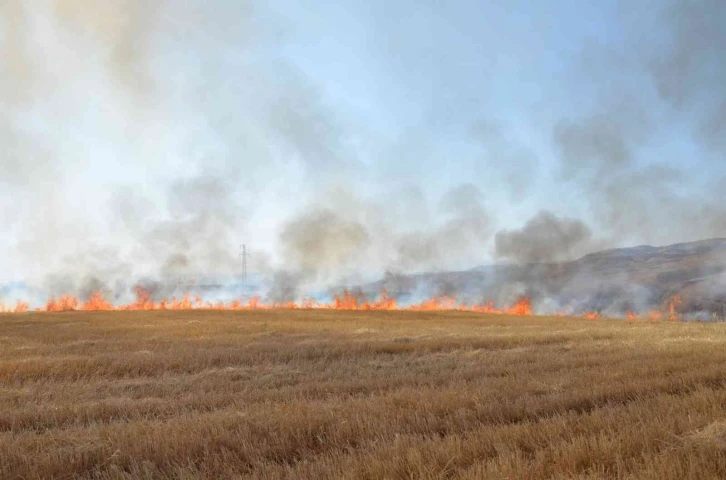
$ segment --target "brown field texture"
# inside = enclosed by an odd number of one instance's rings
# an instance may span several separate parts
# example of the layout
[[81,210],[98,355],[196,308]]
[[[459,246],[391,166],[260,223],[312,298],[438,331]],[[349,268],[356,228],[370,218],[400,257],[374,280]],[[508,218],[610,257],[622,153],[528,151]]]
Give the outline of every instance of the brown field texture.
[[459,312],[400,312],[283,311],[87,312],[0,315],[0,479],[73,478],[311,478],[315,479],[504,478],[580,478],[695,479],[726,478],[726,325],[716,324],[494,316]]

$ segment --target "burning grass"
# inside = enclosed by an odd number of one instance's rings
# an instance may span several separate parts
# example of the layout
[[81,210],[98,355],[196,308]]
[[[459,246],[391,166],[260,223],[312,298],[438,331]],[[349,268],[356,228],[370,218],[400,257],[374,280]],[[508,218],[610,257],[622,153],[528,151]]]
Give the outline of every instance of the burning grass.
[[28,313],[0,317],[0,478],[548,478],[726,478],[726,447],[723,440],[726,417],[726,325],[637,321],[588,321],[570,318],[491,315],[457,311],[341,311],[321,310],[173,311]]
[[[454,311],[525,316],[535,315],[531,300],[526,296],[521,297],[508,307],[499,308],[491,301],[472,305],[459,302],[454,296],[439,296],[425,300],[420,303],[402,306],[398,304],[395,298],[389,296],[387,290],[383,289],[377,299],[369,300],[363,295],[350,292],[346,290],[334,296],[331,302],[319,302],[309,297],[299,302],[292,301],[283,303],[262,303],[258,295],[246,301],[235,300],[228,303],[203,301],[201,297],[192,295],[188,293],[180,299],[174,297],[170,299],[154,300],[152,293],[140,286],[135,286],[136,301],[129,304],[115,305],[104,298],[101,292],[94,292],[84,302],[72,295],[64,295],[50,298],[43,307],[35,307],[34,312],[90,311],[144,311],[167,310],[209,310],[224,311],[290,309],[309,309],[371,311]],[[670,297],[667,317],[669,321],[679,321],[681,317],[677,307],[683,303],[679,295]],[[656,321],[666,316],[661,310],[653,309],[646,314],[628,312],[623,316],[629,320],[644,318]],[[560,317],[580,315],[583,319],[598,320],[603,316],[600,312],[573,312],[568,306],[563,310],[554,315]],[[18,300],[16,307],[9,307],[0,302],[0,313],[23,313],[29,311],[29,303]]]

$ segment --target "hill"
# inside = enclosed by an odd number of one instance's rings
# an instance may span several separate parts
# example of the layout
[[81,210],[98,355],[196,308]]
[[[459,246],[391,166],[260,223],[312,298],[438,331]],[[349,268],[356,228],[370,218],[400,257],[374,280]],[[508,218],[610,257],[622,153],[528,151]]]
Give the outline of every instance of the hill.
[[385,287],[393,295],[403,300],[428,295],[451,295],[466,301],[481,302],[484,298],[504,303],[519,295],[528,295],[542,312],[566,308],[574,313],[593,310],[608,313],[622,313],[628,311],[643,311],[649,308],[662,307],[676,294],[684,301],[679,307],[683,312],[726,313],[726,239],[711,239],[659,247],[645,245],[628,248],[611,249],[590,254],[573,261],[529,264],[512,264],[481,266],[467,271],[426,273],[413,275],[387,275],[383,280],[363,286],[364,292],[372,294]]

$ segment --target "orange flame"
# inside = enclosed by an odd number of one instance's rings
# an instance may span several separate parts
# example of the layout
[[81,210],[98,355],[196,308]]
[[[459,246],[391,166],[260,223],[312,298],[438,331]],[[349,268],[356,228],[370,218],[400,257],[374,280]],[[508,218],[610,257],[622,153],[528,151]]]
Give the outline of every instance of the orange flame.
[[89,298],[81,307],[82,310],[92,311],[107,310],[113,310],[113,306],[105,300],[100,292],[94,292]]
[[29,311],[29,304],[25,302],[21,301],[17,301],[16,306],[14,307],[7,306],[2,302],[0,302],[0,313],[21,313]]
[[504,313],[510,315],[529,316],[533,315],[533,312],[531,302],[529,298],[521,298],[510,308],[505,310]]
[[442,296],[424,300],[422,303],[409,306],[408,309],[416,311],[429,311],[446,310],[450,310],[454,308],[456,304],[455,298],[447,296]]
[[669,303],[669,318],[668,316],[669,321],[679,321],[680,317],[675,308],[682,303],[682,298],[678,295],[674,295],[671,299]]
[[54,296],[48,301],[46,305],[45,310],[49,312],[56,312],[76,310],[78,306],[78,299],[72,296],[68,295],[63,295],[56,300]]
[[[362,295],[345,290],[334,297],[331,303],[320,303],[312,299],[308,298],[299,303],[293,302],[270,304],[261,303],[260,297],[256,296],[245,302],[238,300],[228,303],[205,302],[198,296],[193,298],[188,293],[181,299],[173,298],[154,301],[151,293],[140,286],[135,287],[136,301],[130,304],[115,306],[104,298],[101,292],[95,292],[84,302],[80,302],[76,297],[65,295],[58,298],[52,297],[43,308],[36,309],[36,311],[56,312],[73,310],[98,311],[125,310],[129,311],[150,310],[241,310],[264,309],[312,309],[359,310],[363,311],[374,310],[400,310],[423,311],[457,310],[483,313],[528,316],[533,315],[530,298],[521,298],[511,306],[503,309],[497,309],[491,301],[480,305],[471,305],[457,304],[456,298],[451,296],[436,297],[404,307],[397,305],[396,299],[389,296],[384,288],[377,300],[369,301]],[[16,311],[26,311],[29,305],[23,303],[18,306]]]
[[[424,300],[419,303],[406,306],[399,306],[394,298],[390,297],[384,288],[377,300],[369,301],[362,295],[345,290],[334,296],[330,303],[322,303],[310,298],[306,298],[300,302],[289,302],[268,304],[262,303],[260,297],[256,296],[246,301],[236,300],[229,303],[217,302],[205,302],[198,296],[192,297],[189,293],[179,300],[175,297],[158,301],[152,300],[152,293],[140,286],[135,287],[136,299],[133,303],[115,306],[104,298],[101,292],[95,292],[84,302],[80,302],[75,296],[65,295],[56,298],[52,296],[44,306],[35,311],[56,312],[77,310],[90,311],[101,311],[124,310],[134,311],[155,310],[243,310],[266,309],[323,309],[368,311],[375,310],[439,311],[448,310],[493,314],[524,316],[534,316],[531,300],[527,297],[522,297],[509,307],[497,308],[492,301],[471,305],[459,303],[454,296],[440,296]],[[651,310],[642,315],[635,312],[627,312],[624,317],[630,320],[635,320],[642,317],[655,321],[664,318],[665,314],[659,310]],[[670,299],[667,320],[676,321],[680,319],[677,308],[682,302],[681,297],[676,295]],[[28,303],[19,301],[13,309],[0,303],[0,313],[17,313],[29,311]],[[592,311],[584,313],[580,317],[590,320],[597,320],[603,318],[600,313]],[[554,314],[559,317],[572,315],[564,311]]]

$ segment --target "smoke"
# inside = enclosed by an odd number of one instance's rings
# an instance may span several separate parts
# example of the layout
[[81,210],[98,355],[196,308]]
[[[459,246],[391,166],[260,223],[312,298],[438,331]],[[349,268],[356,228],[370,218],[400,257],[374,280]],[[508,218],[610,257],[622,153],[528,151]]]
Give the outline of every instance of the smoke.
[[574,253],[583,251],[583,246],[591,239],[592,233],[588,227],[580,220],[563,217],[559,217],[548,211],[542,211],[530,219],[520,230],[504,230],[497,233],[495,237],[495,252],[497,257],[510,259],[523,263],[546,262],[558,261],[571,259]]
[[498,166],[495,172],[487,172],[488,176],[492,174],[500,177],[496,180],[506,185],[508,201],[512,203],[520,203],[530,194],[535,185],[534,180],[539,172],[536,155],[524,143],[513,137],[511,128],[490,120],[484,121],[479,120],[475,123],[470,133],[474,140],[483,148],[483,163],[488,164],[494,163]]
[[[285,224],[277,241],[281,255],[280,269],[288,274],[275,273],[272,283],[274,291],[297,291],[301,289],[322,289],[331,285],[355,285],[387,272],[391,275],[449,268],[457,263],[468,266],[473,259],[483,259],[491,236],[492,221],[484,206],[483,194],[475,185],[466,183],[454,187],[443,194],[433,209],[428,206],[426,199],[421,193],[408,190],[393,193],[394,204],[390,204],[387,198],[370,198],[339,187],[328,190]],[[287,295],[274,294],[275,299],[288,299]],[[411,200],[411,204],[404,205],[405,199]]]
[[273,99],[269,113],[269,120],[272,130],[277,133],[277,138],[289,154],[301,160],[304,164],[318,172],[326,173],[331,169],[340,174],[357,165],[356,152],[346,144],[352,141],[340,126],[344,121],[325,105],[321,93],[314,88],[299,71],[286,69],[288,81],[279,85]]
[[298,301],[306,292],[301,292],[300,290],[303,279],[300,275],[285,271],[278,271],[273,274],[271,282],[266,294],[266,302],[272,304],[280,304],[288,302]]
[[650,68],[654,77],[659,94],[682,115],[693,115],[697,118],[695,131],[709,147],[725,152],[726,120],[726,55],[723,50],[723,46],[726,42],[726,33],[723,28],[726,17],[726,6],[718,0],[682,1],[673,2],[661,14],[664,22],[670,26],[672,35],[666,53],[657,56],[650,63]]
[[[563,188],[573,189],[588,207],[596,230],[613,245],[629,242],[669,243],[723,235],[726,210],[712,195],[726,175],[723,167],[726,99],[726,56],[720,47],[726,40],[722,26],[726,18],[726,7],[722,2],[673,0],[651,15],[647,4],[627,9],[622,20],[633,29],[624,33],[632,42],[609,48],[599,44],[588,46],[583,52],[582,76],[594,102],[581,116],[559,119],[552,131],[552,138],[560,158]],[[653,41],[635,43],[641,34],[639,28],[650,20],[662,28],[663,37]],[[684,144],[666,143],[662,147],[656,143],[662,138],[689,138],[697,148],[675,153]]]
[[485,250],[490,239],[492,220],[483,203],[483,195],[477,187],[469,182],[453,188],[444,194],[440,201],[438,210],[442,214],[443,222],[437,226],[426,225],[425,229],[411,231],[399,234],[395,242],[396,250],[395,268],[404,271],[427,269],[439,269],[454,265],[464,256],[468,261],[476,257],[476,250]]
[[364,226],[355,221],[345,219],[329,209],[323,209],[304,213],[301,217],[295,219],[285,226],[280,237],[284,257],[288,259],[295,270],[300,270],[305,273],[320,274],[337,272],[348,266],[357,259],[365,255],[365,251],[371,240],[370,236]]
[[[387,282],[400,291],[413,289],[408,275],[435,272],[439,277],[425,286],[435,294],[474,293],[501,282],[496,299],[528,294],[556,305],[568,281],[524,264],[572,260],[597,248],[639,243],[665,243],[726,235],[726,210],[718,194],[726,184],[726,60],[724,55],[726,6],[717,0],[628,3],[606,31],[590,31],[568,40],[551,64],[536,58],[548,48],[504,17],[493,37],[464,42],[470,18],[486,18],[458,6],[420,8],[421,17],[409,18],[403,30],[387,9],[373,4],[371,18],[347,4],[355,29],[326,20],[333,10],[320,9],[324,25],[313,23],[305,12],[285,12],[256,1],[171,2],[50,0],[6,0],[0,6],[0,211],[3,215],[0,282],[22,279],[50,294],[103,292],[114,299],[128,298],[139,281],[161,297],[191,284],[218,284],[235,294],[241,271],[238,245],[251,245],[253,281],[270,301],[284,302],[340,285],[351,286],[387,275]],[[474,282],[444,273],[500,259],[518,264],[515,273],[482,275]],[[597,305],[634,295],[604,288]],[[573,45],[582,46],[580,64],[568,64]],[[498,88],[514,93],[517,102],[508,101]],[[518,41],[500,45],[493,40],[512,37]],[[598,38],[588,44],[579,40],[591,34]],[[470,65],[495,65],[482,72]],[[638,298],[651,298],[636,288]]]
[[553,133],[561,158],[563,176],[567,179],[579,180],[583,178],[609,179],[624,169],[630,168],[633,163],[633,151],[648,138],[648,118],[641,108],[631,101],[624,99],[607,106],[607,110],[595,112],[577,121],[563,120],[556,125]]
[[[86,276],[108,284],[123,283],[127,291],[141,278],[162,279],[167,282],[240,274],[236,248],[249,233],[249,221],[264,219],[274,207],[257,207],[261,197],[276,197],[303,184],[325,155],[324,164],[331,167],[345,156],[344,135],[334,126],[343,122],[322,104],[321,97],[302,72],[280,57],[262,61],[258,55],[278,43],[280,30],[259,30],[257,9],[246,2],[189,2],[178,4],[133,0],[89,5],[77,0],[48,0],[35,3],[13,0],[1,4],[3,59],[0,63],[0,139],[4,146],[0,183],[7,187],[0,198],[3,212],[12,212],[5,226],[12,240],[3,276],[43,284],[50,293],[82,290]],[[269,269],[266,251],[255,255],[258,265]],[[95,251],[115,252],[91,261]],[[270,173],[287,171],[275,182]]]
[[163,251],[163,270],[165,274],[202,276],[205,271],[220,274],[229,274],[238,271],[236,251],[229,247],[236,244],[239,233],[244,231],[244,221],[245,211],[236,201],[234,193],[238,183],[234,173],[227,173],[224,177],[213,175],[201,175],[186,179],[180,179],[172,184],[167,201],[168,220],[152,224],[150,229],[139,237],[141,241],[137,248],[140,257],[147,256],[151,260],[160,257],[159,253]]
[[141,93],[153,87],[152,82],[142,65],[149,50],[154,27],[165,1],[151,3],[140,0],[123,0],[115,2],[97,2],[89,4],[80,0],[55,0],[52,7],[55,17],[70,30],[80,37],[97,45],[106,52],[105,61],[112,77],[125,87],[136,93]]

